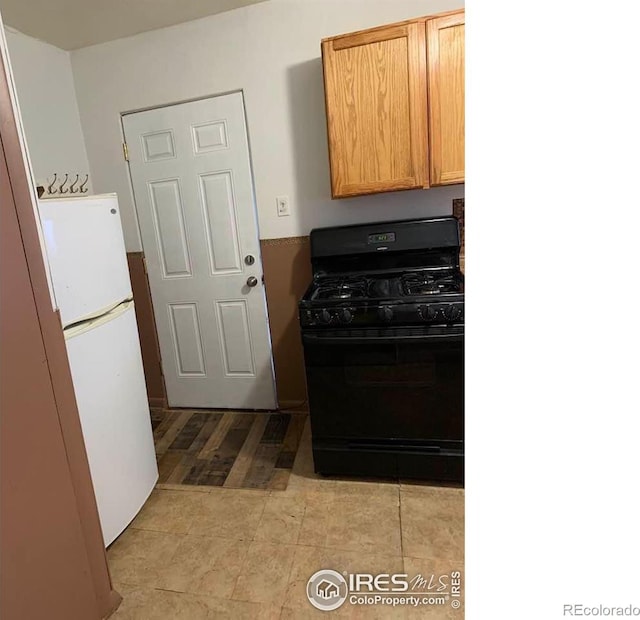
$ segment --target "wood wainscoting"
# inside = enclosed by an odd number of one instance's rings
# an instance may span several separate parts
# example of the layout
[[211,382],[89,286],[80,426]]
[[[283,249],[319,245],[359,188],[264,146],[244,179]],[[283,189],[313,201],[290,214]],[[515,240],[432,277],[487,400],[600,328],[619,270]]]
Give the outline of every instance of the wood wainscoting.
[[310,244],[308,236],[261,240],[261,249],[272,343],[279,407],[285,409],[306,403],[307,397],[304,360],[298,316],[298,302],[304,294],[312,278],[310,255]]
[[[279,407],[283,409],[301,406],[307,401],[304,361],[298,318],[298,301],[303,295],[311,279],[309,236],[296,237],[261,240],[261,250],[276,379]],[[147,274],[144,267],[143,252],[127,253],[136,312],[147,390],[151,407],[166,407],[167,399],[160,359],[158,339]]]
[[151,407],[167,407],[166,391],[163,378],[156,325],[147,274],[144,263],[144,255],[141,251],[134,253],[127,253],[127,257],[132,289],[134,297],[135,309],[142,355],[147,392]]

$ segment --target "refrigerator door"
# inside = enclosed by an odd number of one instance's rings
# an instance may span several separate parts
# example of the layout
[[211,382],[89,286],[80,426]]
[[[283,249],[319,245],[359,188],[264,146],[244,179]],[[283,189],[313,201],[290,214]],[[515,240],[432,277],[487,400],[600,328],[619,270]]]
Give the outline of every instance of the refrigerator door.
[[109,545],[134,518],[150,494],[158,477],[158,472],[133,302],[125,302],[108,314],[65,331],[66,344],[83,433],[105,544]]
[[39,211],[57,305],[60,311],[63,327],[103,314],[123,301],[132,297],[131,287],[117,198],[115,194],[78,198],[39,200]]

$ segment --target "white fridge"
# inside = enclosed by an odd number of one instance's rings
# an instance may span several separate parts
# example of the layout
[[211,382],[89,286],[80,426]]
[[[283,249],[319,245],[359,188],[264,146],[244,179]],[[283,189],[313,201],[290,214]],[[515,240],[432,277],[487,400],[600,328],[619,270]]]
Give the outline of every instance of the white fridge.
[[86,197],[39,200],[40,219],[56,304],[60,312],[81,423],[105,544],[109,545],[135,517],[151,492],[158,478],[158,472],[135,313],[117,198],[115,194]]

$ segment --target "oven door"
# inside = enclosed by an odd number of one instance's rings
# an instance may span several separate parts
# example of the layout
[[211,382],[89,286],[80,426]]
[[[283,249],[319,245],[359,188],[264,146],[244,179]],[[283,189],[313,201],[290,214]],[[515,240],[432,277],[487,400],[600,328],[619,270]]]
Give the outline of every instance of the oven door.
[[303,334],[303,338],[312,431],[314,442],[347,444],[383,449],[424,449],[461,451],[464,437],[464,326],[412,328],[396,328],[381,330],[335,330]]

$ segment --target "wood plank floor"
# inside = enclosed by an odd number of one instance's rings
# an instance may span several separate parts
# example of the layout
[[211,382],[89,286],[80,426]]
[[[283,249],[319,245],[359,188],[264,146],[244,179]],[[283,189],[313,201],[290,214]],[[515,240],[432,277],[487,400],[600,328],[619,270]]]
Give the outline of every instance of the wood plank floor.
[[306,419],[305,413],[255,413],[223,411],[166,409],[151,409],[151,418],[159,470],[158,488],[170,488],[176,485],[188,485],[194,487],[212,487],[285,490],[287,485]]

